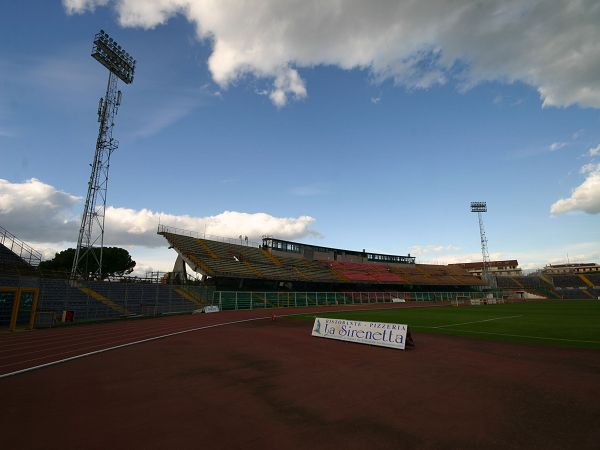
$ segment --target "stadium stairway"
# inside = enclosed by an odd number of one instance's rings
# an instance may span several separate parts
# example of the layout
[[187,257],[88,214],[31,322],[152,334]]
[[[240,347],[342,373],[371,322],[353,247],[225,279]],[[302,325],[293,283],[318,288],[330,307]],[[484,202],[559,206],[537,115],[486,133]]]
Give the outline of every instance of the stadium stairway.
[[554,288],[554,284],[552,279],[546,275],[542,274],[540,274],[539,273],[538,278],[547,285],[549,285],[552,290]]
[[218,255],[206,244],[206,242],[200,239],[196,239],[196,242],[198,242],[205,252],[213,259],[218,259]]
[[305,281],[314,281],[314,280],[305,274],[300,268],[296,267],[292,267],[293,272],[298,275],[299,279]]
[[97,292],[92,289],[85,287],[78,287],[79,290],[89,296],[97,300],[115,311],[120,313],[120,314],[125,316],[132,315],[127,309],[117,304],[110,299]]
[[214,272],[210,269],[201,261],[194,255],[188,255],[189,257],[196,266],[197,268],[201,269],[201,271],[207,275],[212,276]]
[[272,253],[267,250],[262,248],[260,248],[260,252],[267,257],[270,261],[277,266],[281,266],[283,264],[282,263],[278,258],[271,254]]
[[339,281],[344,282],[348,281],[349,279],[337,270],[336,269],[333,264],[330,264],[330,269],[333,274]]
[[510,279],[514,281],[521,289],[525,289],[525,286],[521,283],[514,277],[511,276]]
[[179,287],[175,287],[174,289],[176,293],[187,300],[188,300],[198,307],[202,307],[206,305],[208,303],[198,296],[198,294],[190,292],[184,288]]
[[579,274],[579,276],[584,283],[591,288],[595,287],[594,286],[594,284],[583,274]]
[[245,261],[242,261],[250,271],[254,273],[258,278],[266,278],[264,274],[248,261],[244,260]]
[[586,278],[591,282],[594,287],[600,287],[600,273],[588,273],[587,275],[586,273]]

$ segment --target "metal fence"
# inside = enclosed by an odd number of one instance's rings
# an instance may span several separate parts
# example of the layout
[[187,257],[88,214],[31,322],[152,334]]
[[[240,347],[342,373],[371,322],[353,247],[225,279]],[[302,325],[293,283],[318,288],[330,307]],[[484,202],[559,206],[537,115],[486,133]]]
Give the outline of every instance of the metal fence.
[[481,299],[486,295],[481,292],[356,292],[267,292],[215,291],[213,295],[212,304],[218,306],[223,310],[263,309],[272,308],[294,308],[298,307],[382,303],[392,303],[396,301],[449,301],[460,300]]

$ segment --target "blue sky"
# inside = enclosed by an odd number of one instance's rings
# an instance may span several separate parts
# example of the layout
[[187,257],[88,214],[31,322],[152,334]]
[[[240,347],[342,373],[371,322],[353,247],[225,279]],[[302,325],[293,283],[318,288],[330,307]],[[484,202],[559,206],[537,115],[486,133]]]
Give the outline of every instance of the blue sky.
[[484,219],[492,259],[518,259],[524,269],[570,261],[600,262],[600,8],[591,1],[565,7],[566,3],[549,1],[490,2],[474,11],[469,2],[434,1],[418,6],[393,2],[248,2],[100,0],[22,1],[2,5],[0,30],[0,224],[49,256],[75,242],[97,133],[96,108],[106,86],[107,71],[90,56],[93,35],[103,28],[138,60],[133,85],[120,87],[124,93],[114,133],[121,143],[112,159],[108,197],[106,244],[127,246],[138,263],[138,270],[169,270],[176,256],[155,233],[159,219],[164,224],[222,236],[248,235],[254,241],[264,234],[321,245],[417,256],[417,262],[451,263],[481,258],[477,217],[468,210],[470,201],[487,201],[489,210]]

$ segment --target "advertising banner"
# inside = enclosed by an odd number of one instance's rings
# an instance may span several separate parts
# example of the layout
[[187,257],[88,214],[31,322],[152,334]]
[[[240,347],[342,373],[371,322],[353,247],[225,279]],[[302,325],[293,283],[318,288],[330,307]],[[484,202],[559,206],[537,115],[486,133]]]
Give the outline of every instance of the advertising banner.
[[220,310],[218,305],[207,305],[200,309],[197,309],[193,311],[193,314],[202,313],[212,313],[219,312]]
[[312,336],[334,339],[371,345],[389,347],[404,350],[406,345],[412,346],[412,340],[408,329],[408,325],[402,324],[373,322],[328,318],[322,318],[316,317],[312,331]]

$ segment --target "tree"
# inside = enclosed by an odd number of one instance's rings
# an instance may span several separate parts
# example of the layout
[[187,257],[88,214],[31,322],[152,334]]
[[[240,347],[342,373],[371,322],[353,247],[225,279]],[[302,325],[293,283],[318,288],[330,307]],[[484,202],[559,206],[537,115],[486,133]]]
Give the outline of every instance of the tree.
[[[126,275],[131,273],[136,264],[131,257],[127,250],[117,247],[104,247],[102,254],[102,279],[109,277]],[[41,262],[39,268],[43,270],[47,270],[71,272],[76,249],[70,248],[55,254],[55,257],[51,260]],[[95,248],[91,251],[99,252],[99,248]]]

